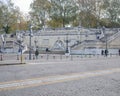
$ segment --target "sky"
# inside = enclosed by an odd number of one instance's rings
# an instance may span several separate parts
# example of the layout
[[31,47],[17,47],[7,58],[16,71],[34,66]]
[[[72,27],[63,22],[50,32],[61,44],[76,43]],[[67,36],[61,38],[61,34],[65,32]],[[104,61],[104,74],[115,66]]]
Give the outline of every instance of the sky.
[[15,4],[14,5],[19,7],[21,12],[25,13],[23,14],[28,14],[28,12],[30,9],[30,5],[33,0],[13,0],[11,1]]

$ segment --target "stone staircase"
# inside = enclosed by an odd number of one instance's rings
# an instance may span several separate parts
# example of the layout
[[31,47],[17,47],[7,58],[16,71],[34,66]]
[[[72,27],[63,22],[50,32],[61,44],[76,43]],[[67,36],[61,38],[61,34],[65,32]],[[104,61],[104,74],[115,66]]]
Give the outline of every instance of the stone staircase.
[[118,29],[116,33],[109,37],[107,41],[109,43],[115,39],[119,37],[120,37],[120,29]]
[[[98,40],[97,38],[95,40],[90,40],[88,39],[88,40],[84,40],[80,42],[80,41],[77,41],[77,43],[71,46],[70,45],[71,49],[75,49],[79,47],[79,48],[84,48],[84,47],[90,46],[90,47],[94,47],[95,46],[97,47],[97,46],[101,46],[101,47],[104,46],[104,44],[106,42],[106,39],[107,39],[107,43],[109,43],[116,39],[116,38],[120,37],[120,28],[119,29],[107,30],[106,35],[105,34],[102,34],[102,36]],[[98,45],[96,46],[96,45]]]

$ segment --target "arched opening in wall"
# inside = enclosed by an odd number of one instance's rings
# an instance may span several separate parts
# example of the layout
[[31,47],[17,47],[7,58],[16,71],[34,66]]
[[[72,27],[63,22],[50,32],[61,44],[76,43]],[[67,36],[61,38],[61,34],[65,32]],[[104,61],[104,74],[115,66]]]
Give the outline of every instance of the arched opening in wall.
[[53,51],[65,51],[65,47],[63,42],[61,40],[57,40],[54,44],[52,48]]

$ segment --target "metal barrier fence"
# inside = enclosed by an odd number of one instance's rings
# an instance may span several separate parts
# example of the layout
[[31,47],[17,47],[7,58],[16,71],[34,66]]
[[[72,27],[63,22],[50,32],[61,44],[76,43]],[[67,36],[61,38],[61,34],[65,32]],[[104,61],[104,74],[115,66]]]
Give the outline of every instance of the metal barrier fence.
[[[32,60],[73,60],[80,59],[84,58],[82,59],[87,58],[107,58],[105,57],[107,56],[102,55],[98,55],[100,54],[96,55],[83,55],[85,54],[81,55],[70,55],[56,54],[38,54],[40,55],[36,58],[34,54],[32,54]],[[21,58],[21,55],[13,54],[0,54],[0,61],[9,60],[29,60],[29,54],[23,54]],[[120,56],[117,54],[109,54],[107,57],[118,57]]]

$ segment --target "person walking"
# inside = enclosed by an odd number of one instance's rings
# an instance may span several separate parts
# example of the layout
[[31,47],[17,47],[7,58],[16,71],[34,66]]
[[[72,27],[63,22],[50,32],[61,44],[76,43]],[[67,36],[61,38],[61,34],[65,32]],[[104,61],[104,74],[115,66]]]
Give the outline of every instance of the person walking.
[[39,52],[36,48],[35,55],[36,59],[38,59]]
[[104,50],[101,50],[101,54],[103,57],[104,53]]
[[120,57],[120,48],[118,51]]
[[105,49],[105,54],[106,58],[108,55],[108,51],[109,50]]

